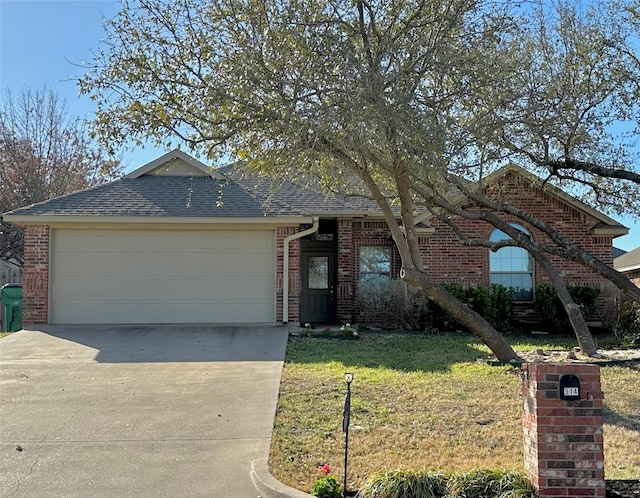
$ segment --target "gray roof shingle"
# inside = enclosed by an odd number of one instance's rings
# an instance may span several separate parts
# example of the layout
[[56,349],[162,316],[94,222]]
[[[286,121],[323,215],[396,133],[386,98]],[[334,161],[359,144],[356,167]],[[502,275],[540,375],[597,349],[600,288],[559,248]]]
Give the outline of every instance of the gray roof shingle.
[[324,212],[361,212],[380,213],[380,208],[373,200],[358,196],[348,196],[323,192],[319,187],[314,188],[313,183],[307,186],[300,186],[289,180],[282,180],[276,181],[263,177],[252,177],[248,178],[238,178],[234,179],[244,188],[252,191],[259,197],[266,200],[273,199],[289,206],[294,210],[301,211],[312,214],[320,214]]
[[380,213],[376,202],[363,197],[326,194],[312,184],[301,186],[287,179],[277,181],[261,176],[244,177],[238,174],[233,165],[215,170],[215,177],[195,175],[174,176],[153,174],[145,170],[141,176],[135,172],[116,181],[11,211],[7,214],[25,216],[110,216],[136,217],[264,217],[320,215],[324,213]]
[[266,203],[257,195],[233,181],[218,180],[207,177],[146,175],[136,178],[125,178],[103,185],[14,210],[7,214],[18,215],[91,216],[181,217],[252,217],[305,215],[302,211],[298,212],[274,199]]
[[637,248],[618,257],[614,259],[613,264],[614,268],[618,270],[623,269],[640,268],[640,247]]

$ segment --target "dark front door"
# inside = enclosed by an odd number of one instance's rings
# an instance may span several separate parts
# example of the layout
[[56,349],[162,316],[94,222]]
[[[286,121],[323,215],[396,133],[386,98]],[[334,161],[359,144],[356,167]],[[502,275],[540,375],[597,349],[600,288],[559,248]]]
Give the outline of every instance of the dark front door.
[[301,257],[301,274],[302,284],[300,316],[301,323],[333,323],[336,318],[336,251],[331,249],[315,250],[303,251]]

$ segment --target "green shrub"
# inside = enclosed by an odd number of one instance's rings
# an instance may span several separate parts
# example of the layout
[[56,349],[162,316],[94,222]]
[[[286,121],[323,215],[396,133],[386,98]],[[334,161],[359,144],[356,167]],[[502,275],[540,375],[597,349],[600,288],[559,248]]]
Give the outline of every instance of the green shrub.
[[312,488],[311,495],[320,498],[342,498],[342,493],[341,486],[338,482],[336,476],[330,474],[320,478],[315,481]]
[[[545,322],[552,331],[566,331],[571,329],[571,325],[564,307],[553,286],[549,284],[540,284],[536,286],[536,307]],[[585,285],[572,285],[568,284],[567,289],[575,303],[579,306],[584,317],[587,320],[594,317],[596,309],[596,301],[600,293],[600,289],[596,287]]]
[[[483,287],[465,287],[457,283],[446,283],[442,286],[452,295],[469,306],[491,324],[497,330],[504,333],[512,330],[512,308],[514,297],[514,291],[499,285],[492,285],[489,290]],[[428,314],[431,318],[431,328],[443,331],[450,331],[461,327],[449,314],[434,303],[430,301]]]
[[614,327],[614,332],[621,345],[627,347],[636,347],[640,346],[640,303],[629,301],[621,305],[619,316]]
[[384,471],[374,474],[367,479],[361,487],[358,494],[358,498],[438,498],[445,497],[447,493],[447,477],[439,473],[430,473],[426,471],[412,470],[394,470],[392,471]]
[[588,320],[594,317],[596,312],[596,301],[601,292],[600,288],[587,285],[567,285],[567,288],[571,296],[580,307],[584,317]]
[[421,470],[403,470],[383,471],[372,475],[364,482],[358,494],[358,498],[533,498],[537,496],[534,486],[524,475],[517,471],[498,469],[479,469],[460,474],[446,474]]
[[[408,330],[423,330],[428,329],[446,332],[462,328],[453,317],[425,296],[423,292],[406,284],[400,280],[396,280],[358,293],[356,306],[360,313],[357,321],[370,324],[375,323],[387,328],[396,328]],[[452,295],[476,311],[500,332],[509,332],[512,327],[512,307],[515,292],[499,285],[492,285],[490,289],[482,287],[466,287],[458,283],[443,283],[443,287]]]

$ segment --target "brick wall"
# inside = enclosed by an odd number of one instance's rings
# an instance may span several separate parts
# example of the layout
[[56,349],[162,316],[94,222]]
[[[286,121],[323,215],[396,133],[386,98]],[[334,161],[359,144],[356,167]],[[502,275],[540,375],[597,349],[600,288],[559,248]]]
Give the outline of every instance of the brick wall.
[[[289,244],[289,274],[288,321],[293,322],[299,322],[300,291],[301,287],[300,264],[300,239],[294,239]],[[283,289],[283,277],[284,239],[289,236],[294,234],[299,231],[298,227],[278,227],[276,233],[276,321],[283,322]]]
[[[601,390],[600,371],[598,365],[580,364],[569,364],[531,363],[523,365],[523,381],[522,386],[525,471],[536,486],[540,498],[552,497],[562,498],[592,496],[605,497],[603,438],[603,394]],[[565,374],[575,374],[580,380],[581,395],[579,400],[569,401],[560,399],[559,387],[560,379]]]
[[23,326],[31,325],[39,323],[47,323],[48,315],[49,259],[49,244],[50,236],[49,227],[44,225],[27,225],[24,231],[24,249],[23,286]]
[[[360,310],[353,304],[357,303],[358,291],[358,285],[360,277],[359,270],[360,266],[359,257],[360,247],[373,246],[378,247],[382,246],[391,248],[391,260],[390,275],[392,279],[398,279],[401,266],[401,261],[394,242],[390,235],[390,231],[385,221],[376,221],[354,220],[352,224],[351,235],[351,241],[349,249],[350,257],[350,273],[352,293],[352,312],[349,320],[342,321],[355,321],[359,323],[384,323],[388,318],[381,315],[372,309]],[[342,241],[340,241],[339,246],[342,251]]]
[[[556,198],[534,187],[517,175],[509,174],[501,185],[487,192],[492,197],[512,204],[553,226],[560,233],[607,264],[612,266],[613,260],[612,238],[608,237],[597,237],[590,235],[590,231],[597,221]],[[489,279],[489,252],[487,248],[462,246],[453,232],[446,224],[435,219],[431,221],[437,231],[426,239],[423,251],[423,256],[427,269],[433,277],[442,281],[488,285]],[[567,261],[555,256],[548,256],[563,277],[572,283],[579,284],[587,284],[603,281],[602,277],[577,263]],[[494,229],[491,225],[482,221],[469,221],[455,216],[451,218],[469,239],[478,238],[486,241]],[[527,229],[535,242],[546,244],[551,242],[546,235],[519,220],[505,217],[506,221],[519,223]],[[550,281],[537,264],[533,272],[537,283]]]
[[631,281],[633,283],[637,286],[640,287],[640,269],[636,269],[638,270],[633,270],[625,273],[625,274]]
[[357,270],[355,265],[356,257],[354,251],[354,224],[357,223],[350,219],[337,219],[338,226],[337,289],[337,318],[340,323],[351,323],[354,319],[354,302],[356,286],[355,278],[357,274]]
[[[533,186],[520,176],[511,173],[498,185],[486,192],[492,198],[507,202],[526,211],[551,225],[560,233],[611,267],[613,261],[612,239],[608,237],[597,237],[590,234],[592,227],[597,224],[597,220]],[[463,246],[451,229],[443,222],[433,218],[432,223],[436,232],[423,240],[422,254],[426,269],[431,277],[440,282],[454,282],[469,286],[488,286],[490,278],[489,267],[489,249],[480,247]],[[578,285],[592,285],[601,287],[605,281],[603,277],[580,264],[562,259],[556,256],[546,255],[567,283]],[[452,220],[469,239],[488,240],[494,227],[483,221],[471,221],[453,215]],[[527,229],[536,243],[552,244],[549,238],[541,232],[517,219],[504,216],[505,221],[519,223]],[[600,315],[610,312],[615,306],[612,294],[604,293],[598,300],[597,307]],[[534,263],[534,285],[551,282],[540,266]]]
[[[596,237],[589,233],[598,221],[553,196],[541,191],[519,175],[510,172],[500,183],[486,190],[487,195],[497,200],[505,201],[525,210],[555,227],[560,233],[591,253],[605,263],[611,265],[613,261],[612,241],[611,237]],[[419,239],[423,261],[428,275],[438,282],[457,283],[467,286],[489,286],[490,278],[489,253],[488,248],[464,246],[453,231],[444,223],[433,218],[434,234]],[[361,220],[339,220],[339,270],[338,313],[341,321],[362,321],[362,317],[352,305],[357,298],[359,246],[395,246],[391,238],[386,223]],[[548,256],[567,283],[578,285],[592,285],[602,288],[605,281],[603,277],[579,264],[554,256]],[[469,239],[488,240],[494,228],[486,222],[469,220],[454,216],[452,220]],[[603,292],[597,302],[598,320],[610,314],[615,307],[615,293]],[[506,221],[519,223],[529,231],[534,241],[541,243],[552,243],[545,234],[517,219],[506,217]],[[540,266],[534,263],[534,285],[551,282]],[[397,278],[401,264],[398,252],[393,250],[392,278]]]

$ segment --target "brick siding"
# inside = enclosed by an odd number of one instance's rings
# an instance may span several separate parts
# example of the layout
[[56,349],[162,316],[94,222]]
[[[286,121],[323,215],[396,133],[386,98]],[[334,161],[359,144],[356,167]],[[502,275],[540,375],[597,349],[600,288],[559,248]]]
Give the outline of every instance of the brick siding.
[[[612,240],[608,237],[593,237],[589,233],[596,221],[558,199],[539,190],[517,175],[511,174],[506,176],[500,185],[488,193],[495,197],[511,203],[550,223],[563,234],[607,264],[612,265]],[[338,219],[337,319],[342,323],[360,321],[364,317],[355,307],[359,278],[359,249],[363,246],[383,246],[392,248],[391,275],[392,279],[398,278],[401,262],[385,221],[371,221],[363,219]],[[469,286],[489,286],[489,249],[463,246],[449,227],[436,220],[431,220],[436,230],[434,234],[420,239],[422,257],[429,276],[439,282],[454,282]],[[42,225],[32,225],[25,228],[24,302],[23,321],[26,325],[46,322],[48,317],[49,239],[49,227]],[[294,238],[289,247],[289,322],[299,321],[300,293],[300,241]],[[284,238],[299,231],[298,227],[279,227],[276,232],[276,313],[277,321],[283,321],[283,270]],[[553,263],[568,283],[602,285],[604,279],[578,264],[551,257]],[[487,239],[494,228],[483,222],[453,218],[468,238]],[[599,310],[614,309],[613,292],[599,301]],[[534,269],[534,281],[539,284],[549,281],[537,264]],[[546,236],[526,224],[536,242],[547,242]]]
[[355,297],[357,268],[356,265],[356,254],[354,251],[354,225],[357,223],[350,219],[339,219],[338,223],[337,290],[337,318],[340,323],[351,323],[354,319],[354,301]]
[[[580,364],[532,364],[523,364],[523,381],[522,386],[525,471],[538,490],[538,497],[569,498],[579,496],[605,497],[603,440],[603,394],[601,390],[600,371],[598,365]],[[561,377],[566,374],[572,374],[578,377],[580,382],[580,399],[571,401],[560,399],[559,386]]]
[[23,290],[23,316],[22,321],[24,326],[42,323],[47,323],[48,315],[49,264],[49,246],[50,234],[49,227],[44,225],[27,225],[24,230],[24,245]]
[[299,322],[300,291],[301,287],[300,266],[300,239],[295,239],[289,242],[289,274],[288,319],[283,321],[283,274],[284,242],[285,238],[300,231],[295,227],[278,227],[276,233],[276,321],[281,322],[285,321],[292,322]]

